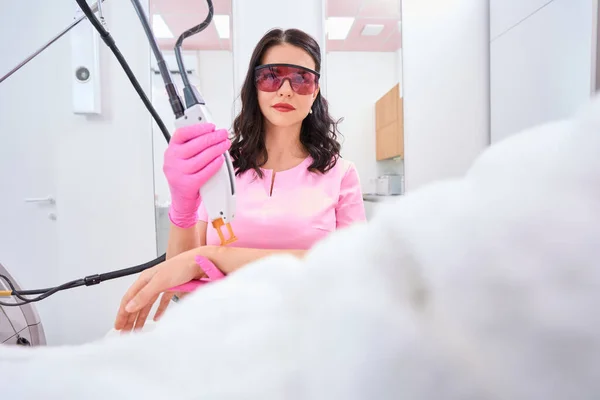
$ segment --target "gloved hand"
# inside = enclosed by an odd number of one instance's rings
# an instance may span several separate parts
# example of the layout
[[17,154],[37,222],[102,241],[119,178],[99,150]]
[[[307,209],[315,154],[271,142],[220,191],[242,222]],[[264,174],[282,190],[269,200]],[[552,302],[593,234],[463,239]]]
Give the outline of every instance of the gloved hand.
[[164,156],[163,170],[169,186],[171,195],[171,205],[169,211],[170,220],[175,225],[182,228],[188,228],[193,226],[197,223],[198,217],[197,213],[201,200],[199,190],[218,170],[224,162],[222,155],[231,145],[227,130],[223,129],[215,130],[215,125],[211,123],[201,123],[177,129],[173,135]]

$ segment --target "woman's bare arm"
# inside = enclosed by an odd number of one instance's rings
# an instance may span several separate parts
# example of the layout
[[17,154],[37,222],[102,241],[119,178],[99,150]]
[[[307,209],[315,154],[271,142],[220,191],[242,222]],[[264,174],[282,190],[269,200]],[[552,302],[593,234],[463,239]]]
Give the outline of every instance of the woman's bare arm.
[[190,251],[194,255],[202,255],[212,261],[219,270],[226,274],[231,273],[247,264],[272,255],[281,254],[290,254],[302,259],[308,250],[292,249],[265,249],[243,248],[230,247],[208,246],[202,246]]
[[169,259],[186,251],[201,247],[206,245],[206,235],[207,223],[203,221],[199,221],[193,228],[181,228],[173,224],[171,224],[166,254],[166,258]]

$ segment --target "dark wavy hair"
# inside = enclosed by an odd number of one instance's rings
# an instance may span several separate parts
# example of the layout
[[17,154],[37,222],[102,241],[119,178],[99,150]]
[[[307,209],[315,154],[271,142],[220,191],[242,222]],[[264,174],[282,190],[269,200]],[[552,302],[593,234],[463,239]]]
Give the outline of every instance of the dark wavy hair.
[[[272,29],[266,33],[256,46],[251,57],[247,74],[241,92],[241,111],[234,121],[233,126],[233,136],[230,154],[237,175],[252,169],[262,178],[262,172],[259,168],[267,162],[268,155],[265,143],[264,118],[259,107],[254,72],[255,67],[259,66],[266,51],[274,46],[286,43],[301,48],[311,56],[315,63],[315,70],[320,73],[321,67],[321,54],[320,47],[315,39],[301,30],[295,29]],[[300,141],[313,160],[312,164],[307,168],[312,172],[319,171],[323,173],[334,167],[339,157],[341,146],[337,139],[338,133],[337,126],[340,121],[335,121],[329,113],[328,108],[328,103],[319,90],[312,107],[312,112],[303,120],[300,135]]]

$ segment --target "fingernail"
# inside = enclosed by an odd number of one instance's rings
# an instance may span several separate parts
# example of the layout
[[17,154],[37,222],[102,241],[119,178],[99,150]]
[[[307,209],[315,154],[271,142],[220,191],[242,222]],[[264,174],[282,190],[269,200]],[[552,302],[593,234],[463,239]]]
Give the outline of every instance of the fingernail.
[[125,310],[128,312],[133,312],[135,309],[137,305],[135,301],[133,300],[132,300],[126,305]]

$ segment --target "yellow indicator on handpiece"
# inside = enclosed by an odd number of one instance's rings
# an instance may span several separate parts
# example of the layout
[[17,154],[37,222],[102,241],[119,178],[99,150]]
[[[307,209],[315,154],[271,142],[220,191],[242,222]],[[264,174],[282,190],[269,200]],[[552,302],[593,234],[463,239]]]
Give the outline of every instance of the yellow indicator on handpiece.
[[[237,241],[237,237],[235,236],[230,224],[230,223],[225,224],[222,218],[221,218],[214,220],[212,223],[213,227],[216,229],[221,242],[221,246],[222,246],[233,243],[233,242]],[[224,226],[226,226],[229,234],[229,239],[225,239],[224,235],[221,229]]]

